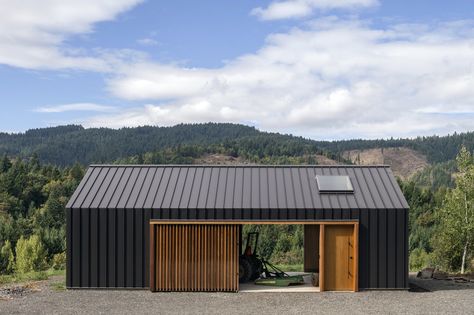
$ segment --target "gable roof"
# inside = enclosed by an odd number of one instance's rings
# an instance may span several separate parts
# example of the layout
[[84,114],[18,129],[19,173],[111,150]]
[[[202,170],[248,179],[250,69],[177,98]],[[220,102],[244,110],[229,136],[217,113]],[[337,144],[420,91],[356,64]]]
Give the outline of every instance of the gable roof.
[[[348,209],[407,209],[408,205],[395,179],[389,166],[309,166],[191,165],[91,165],[67,205],[71,209],[204,209],[307,209],[321,210]],[[348,175],[355,191],[349,194],[331,193],[319,193],[315,175]]]

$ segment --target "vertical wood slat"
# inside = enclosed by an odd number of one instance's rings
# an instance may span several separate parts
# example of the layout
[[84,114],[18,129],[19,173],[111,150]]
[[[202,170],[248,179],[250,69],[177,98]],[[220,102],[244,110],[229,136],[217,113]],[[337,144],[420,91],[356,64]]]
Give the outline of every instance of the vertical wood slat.
[[151,291],[223,291],[227,292],[238,291],[238,226],[227,224],[208,225],[190,224],[152,224],[150,228],[150,283]]

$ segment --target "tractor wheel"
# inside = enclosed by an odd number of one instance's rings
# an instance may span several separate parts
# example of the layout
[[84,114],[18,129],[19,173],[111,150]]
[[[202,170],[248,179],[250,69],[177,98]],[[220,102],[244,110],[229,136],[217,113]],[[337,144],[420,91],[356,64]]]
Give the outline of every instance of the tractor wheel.
[[250,278],[251,281],[258,279],[261,275],[263,271],[263,265],[260,259],[253,257],[255,258],[251,259],[252,269],[252,274]]
[[252,275],[252,266],[250,260],[245,257],[241,257],[239,260],[239,282],[244,283],[249,282]]

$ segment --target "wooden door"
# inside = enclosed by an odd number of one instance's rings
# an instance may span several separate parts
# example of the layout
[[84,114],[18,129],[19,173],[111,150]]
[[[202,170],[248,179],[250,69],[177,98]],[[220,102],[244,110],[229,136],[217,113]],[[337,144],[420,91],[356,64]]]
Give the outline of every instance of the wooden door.
[[233,292],[238,291],[238,271],[239,267],[238,246],[238,225],[222,224],[151,224],[150,229],[150,291],[190,291]]
[[333,291],[356,291],[356,276],[355,271],[356,247],[354,233],[355,235],[354,225],[325,225],[324,230],[324,290]]

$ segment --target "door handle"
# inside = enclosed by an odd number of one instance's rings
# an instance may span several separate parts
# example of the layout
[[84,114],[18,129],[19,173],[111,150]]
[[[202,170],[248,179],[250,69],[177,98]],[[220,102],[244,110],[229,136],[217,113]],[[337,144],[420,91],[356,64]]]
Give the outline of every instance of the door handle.
[[351,249],[352,245],[350,241],[350,238],[348,241],[348,266],[347,264],[348,268],[348,279],[352,277],[351,270],[351,261],[353,258],[353,256],[351,254]]
[[348,237],[348,269],[348,278],[350,278],[352,277],[351,270],[352,270],[351,265],[351,260],[353,260],[353,256],[351,254],[351,249],[353,248],[353,244],[351,243],[351,239],[352,238]]

